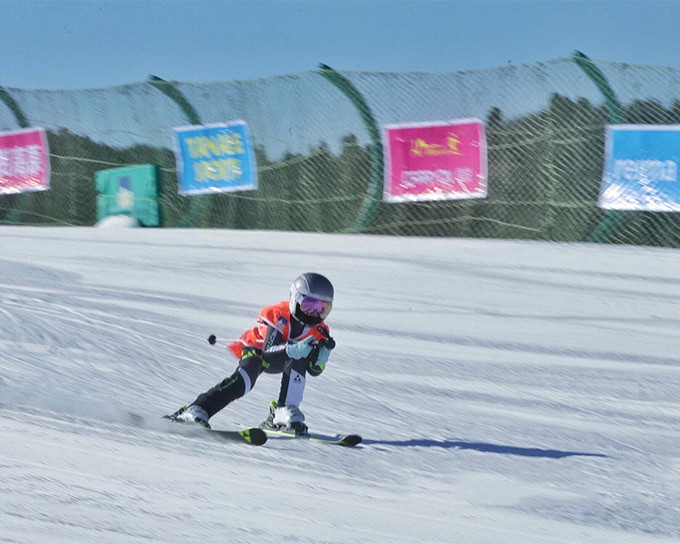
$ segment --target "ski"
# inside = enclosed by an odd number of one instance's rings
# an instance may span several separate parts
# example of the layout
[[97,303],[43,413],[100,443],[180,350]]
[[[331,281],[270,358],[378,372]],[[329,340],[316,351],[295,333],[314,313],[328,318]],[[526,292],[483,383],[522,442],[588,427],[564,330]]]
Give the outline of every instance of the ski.
[[297,435],[292,431],[264,428],[262,430],[268,435],[276,437],[282,437],[294,439],[305,439],[310,441],[346,447],[352,447],[356,446],[362,442],[362,437],[357,434],[351,434],[335,436],[329,436],[312,433]]
[[173,431],[184,434],[186,432],[192,436],[196,436],[207,433],[220,440],[231,442],[244,443],[255,446],[260,446],[266,443],[268,438],[266,433],[262,430],[256,427],[239,430],[230,430],[207,428],[197,424],[173,422]]
[[[208,433],[214,438],[220,440],[239,443],[244,443],[255,446],[261,446],[267,442],[267,434],[261,429],[256,427],[246,428],[239,430],[228,430],[209,428],[196,424],[175,422],[171,420],[169,416],[163,416],[161,420],[169,425],[162,425],[163,429],[169,429],[180,434],[186,434],[192,436],[205,436],[204,433]],[[128,413],[134,425],[143,428],[159,428],[158,425],[151,424],[142,416],[132,413]]]
[[203,427],[201,424],[176,422],[172,421],[169,416],[163,416],[163,419],[167,419],[177,426],[178,430],[182,430],[197,431],[197,433],[207,432],[221,440],[232,442],[244,442],[249,445],[260,446],[266,443],[268,438],[266,433],[262,429],[255,427],[247,428],[240,430],[230,430],[216,429],[209,427]]
[[233,430],[209,429],[204,429],[207,431],[223,440],[239,442],[244,442],[250,445],[260,446],[266,443],[268,438],[266,433],[261,429],[254,427],[239,431]]

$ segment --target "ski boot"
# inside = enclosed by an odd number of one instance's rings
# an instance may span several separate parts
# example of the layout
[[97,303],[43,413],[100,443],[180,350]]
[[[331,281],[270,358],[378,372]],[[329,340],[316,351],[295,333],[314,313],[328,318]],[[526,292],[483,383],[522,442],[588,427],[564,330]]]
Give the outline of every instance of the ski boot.
[[168,419],[174,422],[183,423],[197,423],[208,429],[211,429],[208,419],[208,415],[204,409],[197,405],[191,405],[189,406],[183,406],[173,414],[164,416],[164,418]]
[[297,406],[288,406],[278,407],[276,401],[272,401],[270,405],[269,414],[265,421],[260,426],[261,428],[275,430],[293,434],[300,436],[309,434],[307,425],[304,422],[304,415]]

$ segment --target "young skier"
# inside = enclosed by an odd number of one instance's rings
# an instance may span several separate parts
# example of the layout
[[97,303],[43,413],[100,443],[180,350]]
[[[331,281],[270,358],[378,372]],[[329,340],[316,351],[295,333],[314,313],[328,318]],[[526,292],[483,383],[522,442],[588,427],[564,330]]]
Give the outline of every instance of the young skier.
[[193,402],[167,417],[173,421],[199,423],[209,428],[209,419],[230,403],[248,393],[254,386],[261,373],[282,374],[280,390],[278,400],[271,403],[269,416],[262,426],[266,428],[289,429],[298,434],[306,434],[308,429],[304,422],[305,418],[299,407],[303,397],[307,372],[312,376],[318,376],[324,371],[329,355],[335,344],[324,321],[332,309],[334,289],[330,281],[320,273],[305,273],[295,279],[291,286],[289,300],[268,306],[261,310],[256,326],[242,334],[239,340],[231,344],[230,348],[239,359],[238,367],[233,374],[196,398]]

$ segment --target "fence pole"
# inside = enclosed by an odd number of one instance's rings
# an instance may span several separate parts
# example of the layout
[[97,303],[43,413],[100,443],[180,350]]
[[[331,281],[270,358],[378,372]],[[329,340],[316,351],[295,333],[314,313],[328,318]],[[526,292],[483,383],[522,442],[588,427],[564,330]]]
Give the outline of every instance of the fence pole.
[[[179,90],[172,83],[150,74],[148,83],[167,96],[177,104],[192,125],[200,125],[201,121],[198,114],[195,109]],[[190,227],[197,224],[200,219],[204,214],[209,204],[209,198],[206,194],[202,196],[190,196],[191,202],[189,209],[177,226],[182,227]]]
[[[620,124],[625,122],[623,109],[616,96],[612,88],[604,75],[591,59],[581,52],[575,51],[572,57],[574,61],[595,84],[602,94],[604,98],[606,107],[609,113],[610,122],[613,124]],[[607,211],[605,216],[595,229],[590,234],[586,240],[590,242],[605,242],[609,241],[623,219],[621,212],[615,211]]]
[[384,167],[383,150],[379,130],[370,108],[361,94],[351,82],[329,66],[320,63],[317,71],[346,95],[358,110],[371,139],[371,174],[368,187],[360,210],[354,222],[346,231],[355,233],[364,232],[374,219],[377,213],[382,198]]

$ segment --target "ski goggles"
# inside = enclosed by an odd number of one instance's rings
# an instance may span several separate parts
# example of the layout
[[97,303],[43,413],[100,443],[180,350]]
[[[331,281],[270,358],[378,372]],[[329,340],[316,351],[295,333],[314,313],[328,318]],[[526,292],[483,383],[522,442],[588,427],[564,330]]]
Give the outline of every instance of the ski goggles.
[[301,309],[305,314],[325,318],[330,312],[332,308],[332,302],[326,301],[310,296],[304,296],[299,304]]

